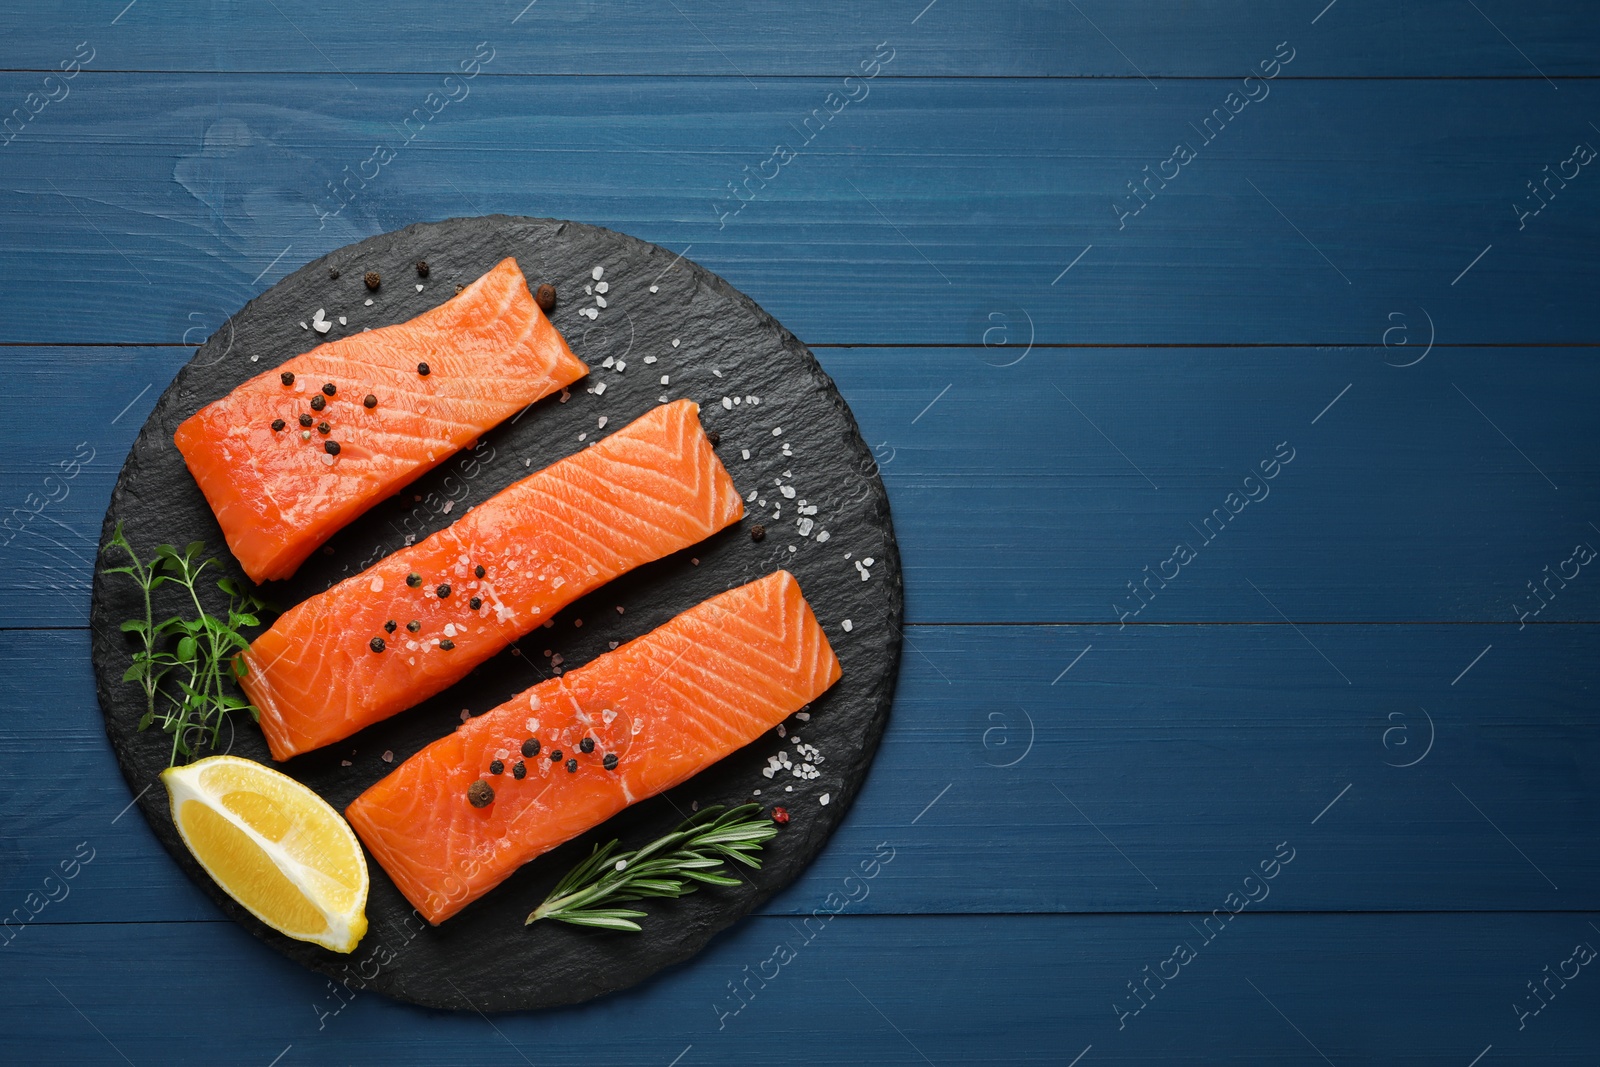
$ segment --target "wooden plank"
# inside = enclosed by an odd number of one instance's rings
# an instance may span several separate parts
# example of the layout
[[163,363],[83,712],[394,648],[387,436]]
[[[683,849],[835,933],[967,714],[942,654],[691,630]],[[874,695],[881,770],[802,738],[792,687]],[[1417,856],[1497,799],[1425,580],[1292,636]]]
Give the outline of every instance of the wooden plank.
[[[1292,349],[1032,349],[1022,345],[943,349],[822,349],[818,354],[851,403],[888,485],[906,568],[909,616],[915,622],[1115,622],[1282,621],[1411,621],[1600,621],[1600,585],[1570,560],[1578,543],[1600,548],[1600,491],[1590,470],[1600,436],[1585,399],[1600,388],[1600,367],[1585,348],[1436,348],[1413,367],[1394,367],[1422,355],[1425,333],[1406,346],[1314,352]],[[143,418],[189,350],[181,348],[0,347],[11,422],[0,492],[0,559],[13,579],[0,588],[0,626],[83,625],[90,566],[115,474]],[[1285,445],[1294,458],[1271,479],[1244,480]],[[74,480],[56,480],[77,456],[90,456]],[[832,488],[801,484],[826,509]],[[1180,568],[1173,551],[1180,542],[1196,554]]]
[[[816,134],[801,126],[828,95],[813,79],[769,79],[757,93],[737,78],[477,79],[468,97],[430,114],[437,76],[370,75],[357,88],[336,75],[104,75],[39,114],[8,147],[0,262],[13,312],[0,323],[0,342],[176,342],[197,336],[295,266],[361,237],[422,219],[500,211],[586,219],[689,253],[728,278],[810,343],[980,344],[998,312],[1028,323],[1036,343],[1378,343],[1397,313],[1431,315],[1440,337],[1455,343],[1593,343],[1600,340],[1600,310],[1587,286],[1590,251],[1600,236],[1594,184],[1575,161],[1565,188],[1554,174],[1586,138],[1600,86],[1584,80],[1555,93],[1543,80],[1285,80],[1225,124],[1228,82],[1171,80],[1157,93],[1141,80],[884,79]],[[742,212],[730,186],[763,168],[778,142],[806,145],[764,187],[753,177]],[[1128,185],[1160,170],[1182,140],[1197,156],[1135,197]],[[38,74],[0,74],[0,97],[20,98],[37,87]],[[1534,217],[1527,182],[1549,180],[1554,199]],[[619,277],[618,306],[648,280]],[[1217,108],[1220,133],[1199,128]]]
[[[881,840],[899,849],[898,877],[874,893],[864,910],[884,913],[1209,911],[1282,840],[1300,852],[1293,877],[1272,894],[1270,908],[1288,910],[1590,910],[1600,903],[1600,813],[1592,767],[1600,752],[1592,695],[1600,679],[1600,627],[1583,626],[1288,626],[1281,625],[1080,627],[908,626],[905,665],[890,729],[858,804],[828,849],[798,884],[768,906],[771,914],[802,914]],[[122,781],[103,735],[88,665],[86,631],[9,631],[0,638],[13,669],[0,680],[7,718],[0,730],[0,779],[11,794],[1,835],[15,887],[39,880],[84,841],[99,856],[51,921],[186,920],[215,914],[160,851],[137,812],[121,813],[135,792]],[[371,751],[354,755],[353,777],[374,781],[392,768]],[[774,793],[781,784],[757,778],[751,786]]]
[[[13,943],[0,985],[9,1009],[4,1048],[47,1049],[61,1062],[197,1064],[590,1063],[713,1065],[845,1063],[1018,1065],[1177,1062],[1206,1065],[1403,1063],[1447,1067],[1497,1063],[1588,1064],[1600,1035],[1593,969],[1574,960],[1574,945],[1600,945],[1600,935],[1579,915],[1241,915],[1208,942],[1181,916],[936,917],[895,919],[854,916],[850,909],[806,932],[789,919],[753,919],[718,938],[701,956],[636,989],[572,1009],[494,1016],[421,1010],[330,983],[272,954],[230,923],[41,927]],[[1546,1001],[1534,1001],[1527,985],[1559,970],[1577,977],[1550,980]],[[1175,977],[1153,979],[1137,1001],[1128,987],[1162,971]],[[872,885],[908,877],[894,861]],[[1173,946],[1193,946],[1180,967]]]
[[880,39],[894,42],[897,67],[917,75],[1150,76],[1238,76],[1282,39],[1318,46],[1302,73],[1325,75],[1486,75],[1522,77],[1593,75],[1600,28],[1592,11],[1546,0],[1521,4],[1483,0],[1480,12],[1448,0],[1422,0],[1400,8],[1359,0],[1303,0],[1290,6],[1242,0],[1164,8],[1157,19],[1142,5],[1092,0],[1062,6],[973,0],[918,0],[889,7],[834,0],[784,12],[730,1],[661,5],[638,0],[535,5],[525,0],[495,0],[441,21],[436,6],[414,0],[342,5],[337,19],[307,0],[219,9],[207,17],[185,8],[150,3],[98,5],[79,0],[9,17],[6,67],[53,69],[81,38],[94,43],[100,68],[166,71],[429,72],[448,74],[484,40],[495,49],[490,71],[519,74],[669,74],[761,79],[775,75],[848,75]]

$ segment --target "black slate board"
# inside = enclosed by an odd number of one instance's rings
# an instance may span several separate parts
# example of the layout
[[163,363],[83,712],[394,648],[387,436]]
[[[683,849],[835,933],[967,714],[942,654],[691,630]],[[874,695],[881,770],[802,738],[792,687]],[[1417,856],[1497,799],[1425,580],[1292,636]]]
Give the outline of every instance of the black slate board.
[[[515,256],[532,285],[551,281],[561,296],[552,320],[592,371],[564,403],[548,397],[340,532],[289,581],[266,585],[263,594],[286,608],[439,528],[523,475],[581,449],[668,398],[694,398],[741,493],[760,492],[743,522],[684,552],[635,571],[574,605],[445,693],[342,743],[280,765],[339,809],[409,756],[459,724],[463,710],[477,715],[551,674],[550,649],[570,669],[717,593],[784,567],[796,575],[844,666],[843,680],[810,707],[811,721],[789,725],[826,757],[817,780],[761,777],[767,758],[790,743],[770,734],[668,794],[636,805],[595,831],[540,858],[439,928],[426,927],[374,862],[367,934],[353,955],[341,956],[272,932],[219,891],[178,838],[158,776],[167,763],[170,740],[158,732],[135,732],[143,701],[136,685],[120,682],[132,647],[117,625],[142,613],[133,584],[97,569],[92,593],[93,658],[108,735],[144,816],[175,860],[232,917],[289,959],[358,987],[431,1007],[488,1011],[538,1008],[580,1001],[629,986],[687,957],[799,876],[849,809],[885,728],[899,662],[902,616],[901,572],[884,488],[848,407],[808,350],[760,308],[717,276],[667,250],[597,227],[554,220],[495,216],[419,224],[338,250],[286,277],[226,322],[168,387],[142,429],[120,474],[102,532],[102,546],[117,522],[147,557],[157,544],[204,540],[242,581],[212,515],[171,441],[177,423],[245,380],[322,341],[408,319],[436,305],[505,256]],[[764,851],[765,866],[738,889],[708,889],[678,901],[652,901],[644,934],[615,934],[544,922],[524,928],[523,917],[592,843],[618,837],[630,848],[670,829],[692,806],[753,800],[788,806],[793,820]],[[224,728],[218,750],[271,763],[263,737],[247,719]],[[608,305],[593,321],[578,312],[596,303],[584,290],[595,266],[604,266]],[[810,537],[799,535],[796,508],[802,498],[817,509]],[[304,329],[320,307],[335,324],[325,337]],[[382,289],[369,294],[362,275],[380,271]],[[722,396],[759,397],[725,411]],[[607,356],[626,362],[624,373],[601,368]],[[748,535],[757,521],[769,531],[759,544]],[[796,490],[789,500],[773,484],[778,478]],[[418,278],[415,261],[427,260],[431,274]],[[873,558],[868,581],[856,567]]]

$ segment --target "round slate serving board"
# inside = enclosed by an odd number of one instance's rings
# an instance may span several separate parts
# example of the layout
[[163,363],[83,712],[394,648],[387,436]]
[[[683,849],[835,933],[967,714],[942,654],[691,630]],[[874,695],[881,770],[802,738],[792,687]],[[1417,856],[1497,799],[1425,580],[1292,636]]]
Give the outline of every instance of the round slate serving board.
[[[626,987],[691,956],[798,876],[844,817],[866,773],[887,721],[900,653],[903,587],[886,494],[848,407],[806,347],[726,281],[669,251],[602,228],[554,220],[495,216],[419,224],[338,250],[286,277],[226,322],[168,387],[142,429],[118,479],[102,533],[102,546],[117,522],[146,559],[160,543],[206,542],[232,576],[242,581],[214,518],[171,441],[178,422],[253,376],[320,342],[413,318],[511,255],[532,283],[553,282],[561,299],[551,318],[592,372],[568,397],[542,400],[340,532],[289,581],[265,585],[262,595],[286,608],[433,532],[527,473],[573,453],[667,399],[694,398],[741,493],[758,493],[743,522],[684,552],[647,565],[579,601],[443,694],[338,744],[280,765],[339,809],[423,746],[553,673],[549,652],[563,656],[563,669],[580,665],[722,591],[784,567],[796,575],[843,665],[843,679],[789,726],[825,756],[817,780],[761,777],[767,758],[791,743],[770,734],[663,796],[637,804],[589,834],[534,861],[438,929],[421,921],[378,865],[371,863],[370,930],[352,955],[337,955],[271,931],[220,891],[181,844],[157,777],[168,761],[170,737],[135,728],[144,706],[138,686],[120,681],[133,647],[118,625],[143,613],[136,586],[97,570],[92,591],[93,658],[108,735],[144,816],[176,862],[232,917],[282,954],[350,985],[431,1007],[483,1011],[537,1008],[575,1002]],[[523,918],[594,843],[616,837],[634,848],[674,827],[693,805],[751,801],[786,805],[794,815],[738,889],[708,888],[677,901],[648,901],[644,934],[617,934],[546,922],[524,927]],[[217,750],[271,763],[262,734],[245,717],[224,727]],[[584,291],[596,266],[604,267],[606,309]],[[320,307],[335,324],[325,337],[304,329]],[[362,277],[375,269],[382,289],[369,294]],[[182,610],[175,600],[157,605],[157,618]],[[748,532],[759,521],[768,531],[758,544]]]

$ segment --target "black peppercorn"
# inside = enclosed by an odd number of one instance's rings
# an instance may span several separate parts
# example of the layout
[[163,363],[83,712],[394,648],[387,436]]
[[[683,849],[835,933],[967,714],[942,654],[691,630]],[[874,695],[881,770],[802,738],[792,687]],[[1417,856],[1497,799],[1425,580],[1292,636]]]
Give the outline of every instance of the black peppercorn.
[[550,284],[541,284],[536,290],[535,299],[540,309],[547,314],[555,308],[557,301],[557,295],[555,287]]
[[412,633],[418,633],[421,628],[420,622],[416,620],[412,620],[406,624],[406,629]]
[[446,583],[438,586],[436,590],[437,596],[442,599],[450,597],[451,589],[450,585]]
[[328,271],[329,278],[332,280],[337,280],[340,276],[340,271],[336,268],[332,268],[330,267]]
[[328,422],[325,421],[318,423],[317,428],[318,432],[324,435],[331,433],[331,426]]
[[521,751],[524,756],[530,758],[538,755],[541,745],[540,740],[533,738],[529,738],[522,743],[521,747]]
[[469,599],[469,607],[474,611],[479,610],[482,606],[482,599],[476,596]]
[[391,619],[384,624],[385,631],[392,634],[397,629],[397,625],[396,621]]
[[324,384],[321,388],[322,393],[329,397],[336,395],[337,389],[336,385],[330,382]]
[[526,777],[527,771],[525,763],[519,760],[513,765],[512,770],[513,777],[520,780]]
[[417,371],[420,376],[428,376],[430,373],[430,366],[425,362],[420,362],[417,366]]
[[454,649],[455,645],[453,641],[447,638],[441,641],[439,645],[440,650],[449,651]]
[[326,400],[323,395],[319,394],[312,396],[310,406],[313,411],[319,412],[325,409],[326,405]]
[[430,270],[429,266],[425,260],[418,260],[415,266],[416,272],[419,277],[426,278],[429,276]]
[[710,444],[714,447],[718,446],[720,443],[720,432],[713,430],[707,432],[706,436]]
[[765,525],[757,524],[750,528],[750,536],[752,541],[759,542],[763,540],[766,534]]
[[473,807],[482,809],[493,802],[495,794],[493,789],[484,779],[478,779],[467,789],[467,796]]
[[592,737],[585,737],[579,742],[579,747],[582,752],[587,754],[593,751],[595,747],[595,743]]
[[292,386],[295,380],[295,376],[293,372],[285,371],[280,374],[280,380],[284,386]]
[[386,647],[385,641],[380,637],[374,636],[369,643],[369,646],[373,652],[380,653],[384,651]]
[[367,288],[372,291],[378,290],[381,284],[381,278],[378,272],[374,271],[368,271],[364,277],[364,281]]
[[309,414],[301,413],[298,418],[299,424],[303,427],[310,427],[314,423],[312,418]]
[[618,763],[618,756],[614,753],[609,753],[604,756],[602,763],[603,767],[609,771],[615,769]]
[[554,749],[550,755],[550,760],[553,762],[560,762],[563,756],[561,749]]
[[282,418],[273,420],[271,427],[274,432],[280,432],[285,428],[286,424]]
[[406,577],[406,583],[408,587],[416,588],[420,586],[422,579],[419,573],[413,572]]
[[498,758],[490,762],[489,769],[492,775],[501,775],[504,771],[504,762]]
[[566,768],[569,773],[575,773],[578,768],[578,761],[574,758],[569,758],[566,763]]
[[330,455],[339,455],[341,448],[337,441],[329,440],[324,443],[325,451]]
[[367,394],[363,401],[363,406],[368,409],[372,409],[376,407],[377,403],[377,398],[372,394]]
[[486,573],[485,568],[481,565],[475,566],[475,576],[480,579],[484,578]]

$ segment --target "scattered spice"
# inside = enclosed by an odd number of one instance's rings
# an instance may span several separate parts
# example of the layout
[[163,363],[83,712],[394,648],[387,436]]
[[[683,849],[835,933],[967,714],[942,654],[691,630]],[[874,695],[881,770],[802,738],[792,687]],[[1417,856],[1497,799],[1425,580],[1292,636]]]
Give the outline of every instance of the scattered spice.
[[437,596],[442,599],[450,597],[451,589],[450,585],[446,583],[438,586],[436,590]]
[[[486,807],[493,802],[495,794],[493,788],[484,779],[478,779],[467,789],[467,797],[472,806],[480,809]],[[368,275],[369,279],[376,275]]]
[[554,749],[550,755],[551,762],[560,762],[563,757],[563,752],[559,749]]
[[539,285],[535,294],[535,301],[543,312],[548,313],[555,308],[557,301],[556,289],[553,285],[547,283]]
[[381,277],[379,273],[375,271],[368,271],[364,277],[364,281],[367,288],[371,291],[375,291],[379,289],[381,284]]
[[318,432],[324,435],[331,433],[331,426],[328,422],[325,421],[318,423],[317,428]]
[[326,399],[321,393],[313,396],[310,402],[310,406],[313,411],[320,412],[326,408]]
[[595,743],[593,737],[585,737],[579,742],[579,747],[582,752],[587,754],[593,751],[595,747]]
[[787,809],[781,806],[775,806],[771,812],[771,817],[773,822],[780,825],[787,824],[790,820],[790,815]]
[[298,416],[299,425],[303,427],[310,427],[314,423],[312,418],[309,414],[303,413]]
[[503,761],[497,758],[492,761],[489,766],[490,773],[496,775],[501,775],[505,770]]
[[372,409],[376,407],[377,403],[377,399],[375,395],[371,394],[367,394],[363,401],[363,406],[368,409]]
[[512,773],[514,778],[520,780],[526,778],[527,770],[525,763],[519,759],[512,767]]
[[475,576],[480,579],[484,578],[486,573],[485,568],[481,565],[475,566]]
[[430,271],[429,266],[425,260],[417,260],[415,267],[416,272],[419,277],[428,278]]
[[457,284],[454,292],[458,295],[464,290],[465,286],[461,284]]
[[474,611],[479,610],[482,606],[482,602],[481,598],[475,596],[469,599],[469,607]]
[[523,756],[531,758],[538,755],[541,745],[540,740],[533,738],[529,738],[523,742],[520,749]]
[[449,651],[454,649],[455,645],[453,641],[447,638],[441,641],[439,645],[440,650]]
[[331,382],[327,382],[321,388],[321,392],[329,397],[336,395],[337,389],[336,385]]
[[340,444],[337,441],[329,440],[324,442],[324,448],[327,454],[335,456],[339,454],[341,450]]
[[282,418],[273,420],[271,427],[274,432],[280,432],[285,428],[286,424]]
[[721,440],[719,431],[712,430],[707,432],[706,436],[710,444],[714,447],[719,445]]
[[385,642],[382,637],[374,636],[369,643],[369,646],[374,653],[380,653],[384,651],[386,647]]
[[614,753],[609,753],[604,756],[602,763],[603,767],[608,771],[613,770],[618,766],[618,756]]
[[385,631],[392,634],[397,629],[397,625],[396,621],[391,619],[384,624]]
[[430,366],[425,362],[420,362],[417,366],[417,371],[420,376],[428,376],[430,373]]
[[576,758],[569,758],[566,762],[566,768],[569,773],[575,773],[578,768],[578,762]]
[[407,586],[414,588],[419,587],[422,581],[421,575],[415,572],[411,572],[406,579]]
[[329,267],[328,273],[330,280],[337,280],[340,276],[340,271],[336,268]]
[[293,372],[285,371],[280,374],[280,380],[284,386],[292,386],[295,380],[295,376]]
[[406,628],[410,633],[418,633],[421,628],[419,620],[412,620],[407,623]]
[[750,528],[750,536],[752,541],[757,542],[763,541],[766,534],[765,526],[761,524],[756,524]]

